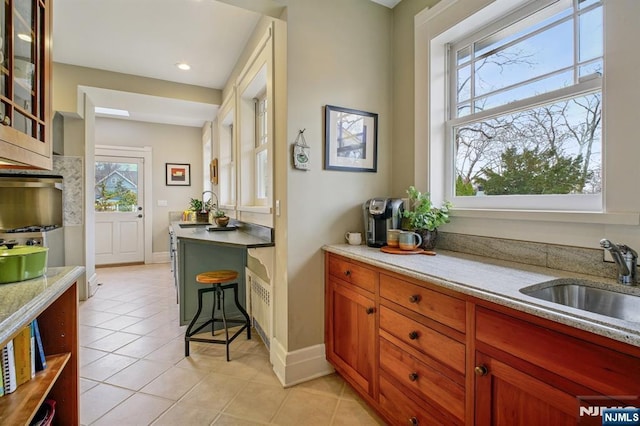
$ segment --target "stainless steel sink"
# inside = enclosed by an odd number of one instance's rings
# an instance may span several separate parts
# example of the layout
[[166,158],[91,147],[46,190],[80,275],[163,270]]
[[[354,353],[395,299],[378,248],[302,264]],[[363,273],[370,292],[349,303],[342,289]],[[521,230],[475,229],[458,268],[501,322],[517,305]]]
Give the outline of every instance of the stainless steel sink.
[[633,322],[640,322],[640,289],[625,287],[616,284],[610,285],[581,280],[565,279],[559,279],[545,283],[521,289],[521,293],[543,300],[611,317]]
[[212,224],[213,223],[205,222],[196,222],[192,223],[179,223],[179,225],[181,228],[185,228],[204,227],[211,226]]

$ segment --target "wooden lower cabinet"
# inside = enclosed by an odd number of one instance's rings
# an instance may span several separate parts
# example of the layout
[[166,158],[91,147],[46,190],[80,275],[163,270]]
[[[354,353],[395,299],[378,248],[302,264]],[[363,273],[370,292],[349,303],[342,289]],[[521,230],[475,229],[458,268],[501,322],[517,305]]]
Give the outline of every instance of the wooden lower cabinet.
[[328,253],[326,261],[325,340],[328,360],[337,370],[389,424],[398,425],[531,425],[602,425],[601,416],[593,415],[602,406],[640,406],[640,348],[615,341],[551,321],[443,289],[432,283],[417,280]]
[[376,330],[374,300],[362,290],[347,283],[334,279],[330,279],[327,288],[327,307],[329,314],[326,319],[327,345],[327,359],[335,366],[337,370],[347,378],[356,389],[371,396],[374,394],[373,380],[374,376],[375,346]]
[[512,426],[546,425],[563,426],[575,425],[577,421],[578,407],[578,400],[575,396],[560,390],[503,362],[477,351],[476,356],[478,375],[475,384],[475,423],[479,425]]

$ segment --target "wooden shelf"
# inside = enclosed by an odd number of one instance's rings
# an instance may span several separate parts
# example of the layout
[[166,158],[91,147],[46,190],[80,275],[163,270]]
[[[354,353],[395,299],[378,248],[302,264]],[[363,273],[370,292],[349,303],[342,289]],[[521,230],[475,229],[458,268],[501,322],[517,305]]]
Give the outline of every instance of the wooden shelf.
[[16,391],[10,394],[0,397],[0,424],[7,425],[18,425],[29,424],[33,417],[67,364],[71,357],[70,353],[47,356],[47,367],[45,370],[38,372],[34,378],[18,387]]

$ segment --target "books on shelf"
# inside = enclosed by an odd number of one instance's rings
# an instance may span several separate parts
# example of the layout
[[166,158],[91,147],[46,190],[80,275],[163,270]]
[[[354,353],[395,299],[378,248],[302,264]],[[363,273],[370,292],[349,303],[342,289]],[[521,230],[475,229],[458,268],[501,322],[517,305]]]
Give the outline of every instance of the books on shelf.
[[34,360],[35,364],[35,372],[40,371],[46,369],[46,360],[41,337],[38,324],[37,319],[34,319],[31,324],[34,332],[35,348]]
[[27,382],[35,377],[36,372],[46,369],[46,360],[37,320],[34,320],[27,326],[20,330],[16,336],[11,340],[7,344],[1,351],[0,386],[0,396],[14,392],[20,385]]
[[24,327],[13,340],[14,346],[14,354],[17,386],[19,386],[31,379],[31,339],[30,337],[31,333],[29,324],[28,326]]
[[15,366],[14,347],[13,340],[10,340],[7,344],[2,350],[2,367],[4,384],[5,390],[5,394],[13,393],[17,388],[16,371]]

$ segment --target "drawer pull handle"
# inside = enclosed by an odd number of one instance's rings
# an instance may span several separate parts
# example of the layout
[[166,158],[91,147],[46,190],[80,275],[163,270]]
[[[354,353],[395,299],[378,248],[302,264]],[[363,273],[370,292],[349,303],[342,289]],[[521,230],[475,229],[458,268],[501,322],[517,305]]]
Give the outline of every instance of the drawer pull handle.
[[475,374],[478,376],[486,376],[488,373],[488,368],[484,365],[479,365],[474,368]]
[[374,312],[375,314],[375,308],[373,307],[369,307],[367,308],[366,309],[366,313],[369,315],[373,314]]
[[414,340],[418,339],[419,335],[420,334],[416,331],[411,331],[408,336],[410,338],[408,339]]
[[409,380],[413,382],[417,381],[419,377],[417,372],[413,372],[409,374]]
[[420,295],[411,295],[409,298],[409,302],[412,303],[417,303],[419,302],[421,298]]
[[419,424],[419,422],[417,418],[416,417],[412,417],[408,420],[408,424],[411,426],[418,426]]
[[351,271],[350,270],[346,270],[344,273],[345,276],[349,276],[351,275]]

